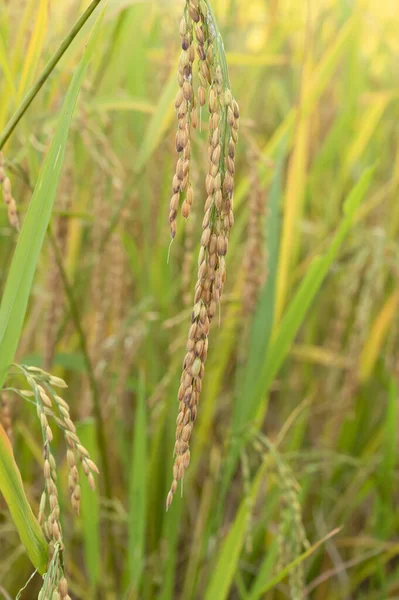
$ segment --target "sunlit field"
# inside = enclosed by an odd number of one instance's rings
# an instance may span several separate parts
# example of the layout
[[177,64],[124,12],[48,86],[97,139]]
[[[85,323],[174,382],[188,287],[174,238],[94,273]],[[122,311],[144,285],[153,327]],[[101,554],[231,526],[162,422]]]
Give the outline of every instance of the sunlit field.
[[399,598],[399,492],[397,450],[399,363],[399,8],[397,0],[104,0],[93,1],[2,0],[0,16],[0,386],[0,599],[49,600],[383,600]]

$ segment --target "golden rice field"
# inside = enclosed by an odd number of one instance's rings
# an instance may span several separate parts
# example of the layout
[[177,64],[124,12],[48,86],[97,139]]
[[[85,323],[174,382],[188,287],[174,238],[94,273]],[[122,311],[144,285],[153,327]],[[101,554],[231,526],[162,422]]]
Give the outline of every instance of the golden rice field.
[[0,380],[0,598],[27,600],[393,600],[399,598],[398,426],[399,344],[399,10],[397,0],[74,0],[3,0],[0,7]]

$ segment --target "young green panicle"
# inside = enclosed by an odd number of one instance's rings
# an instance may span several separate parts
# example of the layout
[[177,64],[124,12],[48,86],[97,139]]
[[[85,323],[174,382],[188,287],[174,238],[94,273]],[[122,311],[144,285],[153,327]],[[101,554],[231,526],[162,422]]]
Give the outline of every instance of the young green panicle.
[[[265,448],[275,466],[275,472],[277,483],[280,493],[280,521],[276,539],[278,546],[278,557],[276,567],[277,572],[281,571],[288,564],[301,554],[305,550],[309,550],[310,545],[306,535],[300,498],[300,487],[294,476],[292,470],[280,453],[277,446],[270,441],[266,436],[260,433],[254,441],[254,448],[263,453]],[[305,596],[305,577],[304,562],[300,561],[290,569],[289,576],[290,597],[294,600],[303,600]]]
[[[281,491],[281,521],[277,537],[279,554],[278,567],[278,571],[295,558],[300,555],[303,549],[309,549],[309,543],[307,539],[302,519],[302,510],[300,502],[300,488],[287,464],[282,461],[277,461],[277,476]],[[291,569],[289,576],[289,582],[291,597],[295,599],[301,600],[305,597],[304,593],[305,581],[304,564],[302,562]]]
[[[235,147],[238,139],[239,109],[231,91],[223,43],[208,1],[187,0],[183,20],[185,24],[181,30],[190,32],[190,49],[194,43],[198,57],[198,76],[199,80],[198,101],[201,107],[205,105],[207,95],[209,111],[208,170],[205,182],[206,194],[200,251],[198,259],[198,276],[194,294],[194,303],[178,397],[179,409],[177,420],[173,480],[167,499],[167,509],[171,503],[178,484],[183,478],[190,461],[189,444],[197,411],[208,350],[208,336],[211,322],[216,314],[226,279],[226,258],[230,231],[234,223],[233,210],[233,201],[235,162]],[[192,90],[192,61],[190,65],[189,79]],[[183,216],[189,215],[183,206]],[[172,226],[177,215],[173,214]],[[190,105],[194,107],[194,99]]]

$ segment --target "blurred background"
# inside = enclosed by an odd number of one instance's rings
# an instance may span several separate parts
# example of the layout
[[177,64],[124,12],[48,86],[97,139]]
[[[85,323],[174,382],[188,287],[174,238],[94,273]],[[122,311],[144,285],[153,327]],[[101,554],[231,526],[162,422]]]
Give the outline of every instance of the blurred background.
[[[178,389],[193,298],[205,192],[208,115],[206,106],[192,140],[194,205],[189,221],[178,218],[178,233],[171,247],[167,217],[176,158],[174,103],[183,1],[110,0],[96,49],[75,111],[50,231],[60,251],[57,259],[49,239],[43,248],[17,358],[18,362],[36,365],[64,378],[70,386],[64,395],[85,444],[100,464],[105,454],[110,470],[110,488],[99,478],[99,491],[93,494],[82,477],[82,511],[76,518],[69,505],[64,441],[58,432],[54,441],[70,593],[74,599],[199,599],[382,599],[399,597],[399,537],[397,447],[399,216],[399,86],[399,10],[396,0],[212,0],[212,5],[224,40],[233,93],[242,110],[236,165],[235,221],[227,257],[227,280],[219,316],[212,322],[204,384],[192,440],[190,468],[168,514],[164,504],[171,480]],[[3,1],[0,11],[0,129],[4,126],[29,87],[89,2]],[[92,26],[92,19],[65,55],[3,150],[21,221],[54,132],[62,102]],[[35,515],[43,486],[41,436],[34,408],[5,392],[15,454]],[[344,201],[367,167],[374,166],[371,184],[319,290],[308,300],[296,294],[317,255],[326,255],[342,222]],[[13,598],[33,571],[3,502],[0,506],[0,595]],[[0,207],[0,285],[3,289],[17,236]],[[283,349],[287,314],[298,321],[294,339]],[[35,598],[41,582],[37,576],[21,598]],[[97,432],[102,421],[107,445],[99,449]],[[274,371],[270,366],[278,354],[281,363]]]

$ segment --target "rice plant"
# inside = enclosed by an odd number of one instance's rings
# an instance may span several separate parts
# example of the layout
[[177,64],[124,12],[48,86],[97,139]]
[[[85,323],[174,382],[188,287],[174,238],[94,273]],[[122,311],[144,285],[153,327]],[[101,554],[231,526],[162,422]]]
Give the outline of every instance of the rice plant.
[[211,600],[395,598],[398,594],[397,437],[398,356],[398,247],[397,36],[399,29],[396,4],[392,1],[318,2],[243,0],[89,0],[64,3],[23,0],[3,3],[0,13],[0,301],[0,597],[48,600],[206,599]]

